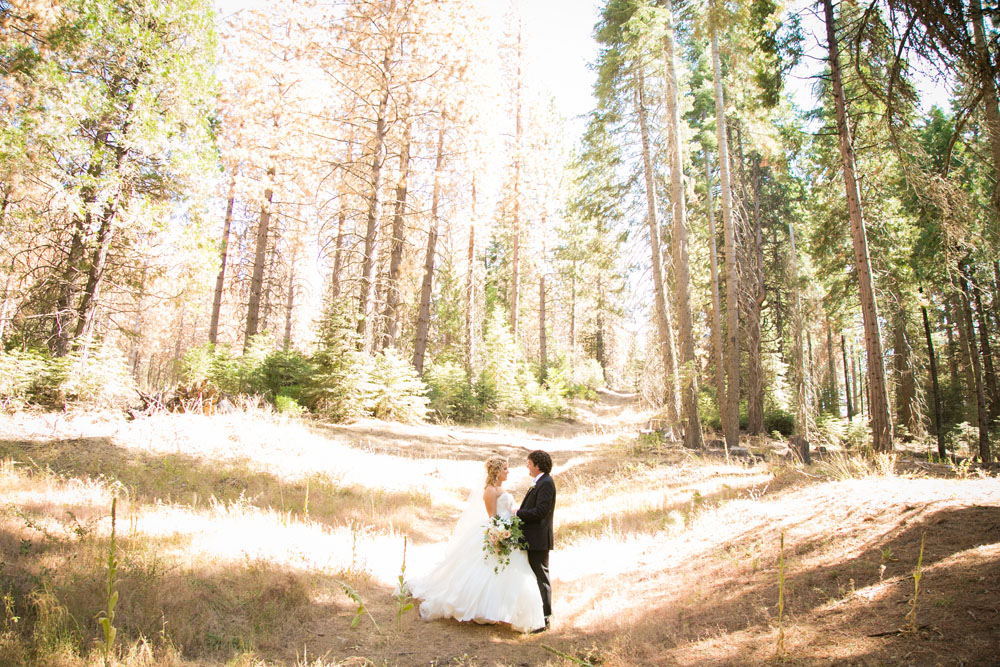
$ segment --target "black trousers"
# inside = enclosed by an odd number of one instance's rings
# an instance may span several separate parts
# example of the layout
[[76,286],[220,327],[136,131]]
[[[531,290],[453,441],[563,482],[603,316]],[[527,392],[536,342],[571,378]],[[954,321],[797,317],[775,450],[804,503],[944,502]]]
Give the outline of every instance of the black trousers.
[[543,611],[546,622],[548,622],[551,615],[551,587],[549,575],[549,550],[539,551],[527,550],[528,561],[531,568],[536,577],[543,605]]

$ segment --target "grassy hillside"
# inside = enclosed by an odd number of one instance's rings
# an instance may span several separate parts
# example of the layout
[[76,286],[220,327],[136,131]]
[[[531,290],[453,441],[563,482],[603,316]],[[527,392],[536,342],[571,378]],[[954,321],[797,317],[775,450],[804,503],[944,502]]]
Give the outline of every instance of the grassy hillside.
[[[118,631],[108,662],[131,665],[472,665],[833,664],[994,665],[1000,652],[1000,485],[995,477],[902,455],[871,461],[834,452],[808,467],[774,456],[749,464],[711,454],[651,444],[637,435],[645,415],[625,398],[606,394],[599,404],[579,406],[577,419],[464,428],[366,421],[342,427],[289,420],[253,408],[225,416],[161,415],[130,422],[104,414],[20,414],[0,417],[0,664],[104,665],[99,614],[107,612],[112,498],[117,495],[113,625]],[[519,498],[529,482],[522,460],[535,447],[552,452],[559,491],[554,575],[555,625],[548,634],[523,636],[501,626],[421,621],[412,610],[397,620],[398,601],[394,596],[407,540],[406,569],[431,568],[482,460],[493,451],[511,457],[510,487]]]

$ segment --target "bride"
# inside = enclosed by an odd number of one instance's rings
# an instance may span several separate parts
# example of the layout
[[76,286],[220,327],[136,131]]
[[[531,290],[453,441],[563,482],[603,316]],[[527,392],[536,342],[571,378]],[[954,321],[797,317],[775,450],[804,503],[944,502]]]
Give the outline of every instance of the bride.
[[513,629],[526,633],[545,626],[539,588],[524,551],[515,549],[511,552],[509,564],[497,571],[497,556],[483,552],[484,535],[491,517],[511,518],[516,512],[514,497],[501,486],[508,476],[507,459],[494,455],[485,462],[486,477],[480,501],[478,494],[478,486],[474,486],[463,511],[447,543],[443,560],[428,572],[407,582],[412,596],[422,601],[419,608],[421,617],[427,620],[450,617],[460,621],[475,621],[481,623],[509,623]]

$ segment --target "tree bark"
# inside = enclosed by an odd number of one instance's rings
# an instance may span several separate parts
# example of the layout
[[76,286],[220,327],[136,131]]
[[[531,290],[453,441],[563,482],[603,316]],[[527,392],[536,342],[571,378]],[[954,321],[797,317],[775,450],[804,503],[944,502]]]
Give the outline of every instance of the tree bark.
[[849,422],[853,421],[854,411],[854,407],[852,397],[852,391],[849,376],[849,370],[845,336],[841,334],[841,347],[844,376],[845,395],[847,415]]
[[860,194],[855,175],[855,160],[842,81],[840,59],[834,19],[832,0],[824,0],[832,92],[836,109],[836,120],[852,235],[856,268],[859,282],[859,293],[864,325],[870,393],[869,401],[873,442],[873,448],[879,452],[893,450],[893,427],[888,405],[888,394],[885,377],[877,304],[869,258],[865,224],[863,216]]
[[287,352],[290,348],[292,335],[295,291],[295,268],[297,249],[293,253],[291,261],[288,289],[286,295],[285,322],[283,341],[283,349]]
[[828,312],[825,318],[827,341],[827,359],[828,387],[828,402],[827,409],[834,415],[839,418],[840,417],[839,392],[836,369],[836,357],[833,344],[833,339],[832,326]]
[[[81,299],[74,336],[77,345],[84,334],[89,339],[93,325],[109,252],[114,233],[114,220],[117,214],[117,196],[115,201],[109,202],[103,207],[100,224],[96,238],[96,246],[93,251],[88,272],[88,278]],[[83,344],[83,348],[89,348],[89,340]]]
[[545,381],[547,373],[547,347],[546,324],[546,297],[545,272],[544,268],[545,264],[545,249],[543,241],[539,275],[539,348],[540,380]]
[[439,220],[439,206],[441,182],[444,160],[444,141],[445,131],[443,117],[438,135],[437,154],[432,192],[431,219],[424,265],[424,272],[414,348],[413,364],[418,373],[423,373],[429,326],[433,280],[435,265]]
[[796,434],[802,436],[807,443],[810,435],[809,430],[810,416],[807,376],[803,343],[803,324],[801,308],[801,300],[797,267],[797,255],[794,230],[793,226],[789,223],[790,256],[793,291],[793,333],[794,357],[794,377],[796,400],[795,427]]
[[[721,412],[722,407],[726,404],[726,394],[724,374],[725,364],[721,318],[721,307],[719,283],[717,239],[714,214],[713,191],[708,149],[704,150],[706,181],[707,207],[709,230],[710,268],[712,300],[712,346],[715,362],[715,381],[717,396],[717,403]],[[726,424],[721,419],[724,431]]]
[[209,342],[213,345],[217,343],[218,329],[228,256],[228,247],[235,197],[236,175],[235,169],[231,177],[224,221],[224,225],[220,247],[220,267],[217,277],[215,286],[209,332]]
[[511,307],[510,316],[512,334],[516,345],[518,339],[519,317],[520,261],[520,241],[521,225],[520,194],[522,123],[521,77],[522,51],[522,39],[521,28],[519,23],[517,41],[517,54],[516,105],[514,159],[514,187],[512,244],[511,289],[510,301]]
[[[727,386],[724,406],[720,406],[727,448],[738,447],[739,427],[739,375],[740,367],[739,330],[739,284],[733,215],[733,203],[730,176],[730,159],[728,145],[720,58],[716,26],[711,21],[710,26],[720,171],[721,191],[726,262],[727,324],[726,328],[727,358],[726,368]],[[711,4],[711,10],[715,10],[715,0]]]
[[908,441],[915,435],[918,425],[913,405],[916,398],[916,388],[913,374],[910,351],[910,345],[906,330],[906,316],[901,298],[897,297],[898,309],[895,314],[893,330],[894,340],[893,361],[898,384],[896,392],[897,414],[898,425],[905,429],[904,436]]
[[974,373],[972,360],[974,344],[974,338],[970,338],[968,329],[965,322],[965,314],[962,296],[955,296],[951,302],[953,313],[952,318],[955,323],[958,334],[958,341],[959,353],[964,379],[963,403],[965,407],[965,417],[968,422],[978,422],[976,394],[976,381]]
[[939,460],[944,461],[947,455],[944,435],[941,396],[938,377],[937,363],[926,305],[921,305],[922,317],[928,353],[930,376],[932,388],[934,422],[938,451]]
[[759,181],[759,156],[754,159],[753,184],[754,224],[753,256],[750,265],[753,284],[748,286],[748,299],[746,335],[748,355],[747,374],[747,393],[748,433],[752,435],[764,434],[764,384],[762,358],[761,327],[762,305],[765,298],[763,266],[762,235],[760,216]]
[[990,466],[992,462],[989,439],[989,422],[987,416],[985,393],[979,354],[974,343],[975,339],[975,333],[969,291],[967,268],[964,264],[960,263],[959,270],[960,290],[966,335],[967,339],[970,343],[969,350],[974,379],[974,387],[979,435],[979,453],[982,464],[986,467]]
[[649,229],[654,288],[655,310],[661,357],[663,363],[665,400],[671,437],[676,438],[680,411],[678,402],[680,391],[677,383],[676,358],[674,349],[670,308],[667,297],[662,260],[660,223],[657,216],[655,186],[645,106],[644,80],[641,68],[636,69],[636,79],[635,102],[639,119],[646,192],[647,218]]
[[[377,108],[375,134],[373,140],[373,152],[370,173],[370,187],[360,289],[358,332],[361,336],[361,344],[364,352],[371,353],[374,347],[375,325],[375,272],[378,255],[379,237],[379,229],[382,209],[381,184],[382,169],[385,158],[385,139],[388,129],[387,112],[390,92],[387,80]],[[391,45],[385,51],[382,66],[383,73],[388,76],[391,61],[390,57]]]
[[382,340],[382,349],[396,346],[400,319],[399,307],[400,303],[400,291],[399,284],[405,240],[404,214],[406,205],[410,164],[411,127],[409,122],[405,125],[404,136],[400,158],[400,177],[396,187],[396,198],[393,219],[388,282],[386,292],[386,300],[383,318],[386,323],[386,330]]
[[[996,84],[996,74],[986,38],[981,0],[970,0],[969,13],[972,22],[976,69],[983,93],[982,100],[989,135],[992,163],[994,174],[1000,176],[1000,112]],[[995,186],[992,198],[995,206],[1000,210],[1000,197]]]
[[974,300],[979,321],[979,334],[983,367],[983,382],[986,393],[989,421],[996,419],[1000,414],[1000,394],[998,390],[997,379],[994,367],[990,342],[988,320],[988,314],[983,307],[981,292],[971,267],[968,276]]
[[465,367],[468,379],[472,382],[474,350],[474,338],[473,323],[475,303],[475,263],[476,244],[475,240],[477,219],[477,202],[476,175],[473,173],[471,197],[471,218],[469,228],[469,239],[467,255],[467,265],[465,303]]
[[958,351],[954,336],[954,328],[951,315],[952,308],[949,307],[950,299],[946,299],[945,310],[945,327],[948,345],[948,353],[950,380],[950,384],[953,391],[959,389],[958,355]]
[[269,230],[273,192],[272,183],[276,172],[273,166],[266,171],[269,182],[264,193],[264,200],[261,206],[256,237],[255,258],[250,288],[244,343],[244,351],[248,350],[251,337],[258,333],[261,297],[263,289],[263,279]]
[[680,112],[673,37],[673,17],[663,37],[663,54],[666,76],[666,102],[670,166],[671,196],[673,213],[672,218],[672,249],[681,362],[679,380],[685,425],[683,434],[685,447],[700,448],[704,445],[698,402],[698,362],[696,358],[691,307],[688,239],[684,183]]

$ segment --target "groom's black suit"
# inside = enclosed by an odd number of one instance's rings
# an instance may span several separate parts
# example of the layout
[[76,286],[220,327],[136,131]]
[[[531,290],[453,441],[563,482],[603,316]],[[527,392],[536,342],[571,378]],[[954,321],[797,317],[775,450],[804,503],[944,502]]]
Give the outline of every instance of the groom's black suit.
[[551,614],[551,587],[548,568],[549,552],[553,547],[553,516],[556,498],[556,490],[554,482],[549,474],[543,473],[529,490],[516,514],[523,524],[522,530],[527,546],[528,561],[536,577],[541,595],[544,615],[547,625]]

